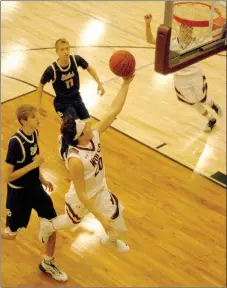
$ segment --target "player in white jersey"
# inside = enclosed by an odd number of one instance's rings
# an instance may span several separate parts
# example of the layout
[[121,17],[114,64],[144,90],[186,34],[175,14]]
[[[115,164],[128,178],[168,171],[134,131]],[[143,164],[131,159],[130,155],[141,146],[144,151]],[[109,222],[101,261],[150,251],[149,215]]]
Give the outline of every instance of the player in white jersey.
[[[222,108],[218,105],[214,99],[208,99],[207,94],[207,85],[206,78],[201,67],[199,63],[196,63],[180,70],[174,73],[174,81],[175,91],[177,96],[179,100],[190,105],[196,109],[202,116],[206,117],[208,121],[205,127],[204,132],[210,132],[216,124],[216,119],[212,112],[215,111],[217,115],[222,115]],[[180,30],[179,37],[173,38],[171,40],[170,46],[170,50],[179,52],[185,49],[193,46],[193,28],[180,24]],[[151,30],[151,24],[152,17],[151,13],[144,16],[146,27],[146,39],[148,43],[152,44],[156,44],[156,40],[153,36]],[[207,105],[213,110],[209,111],[205,105]]]
[[64,118],[61,128],[61,132],[69,147],[66,159],[66,166],[69,171],[70,177],[72,181],[68,192],[65,196],[65,214],[59,216],[52,221],[46,220],[42,222],[44,226],[40,230],[40,240],[46,242],[51,234],[55,231],[72,227],[81,222],[84,216],[90,212],[100,221],[108,235],[101,239],[102,243],[113,247],[120,252],[125,252],[129,250],[129,246],[121,240],[119,240],[119,236],[126,230],[122,213],[123,207],[119,202],[116,196],[110,192],[107,186],[101,150],[100,140],[100,136],[111,124],[116,118],[121,111],[124,105],[130,84],[135,75],[124,78],[119,92],[114,100],[108,113],[92,129],[90,123],[86,123],[78,119],[76,120],[71,116]]

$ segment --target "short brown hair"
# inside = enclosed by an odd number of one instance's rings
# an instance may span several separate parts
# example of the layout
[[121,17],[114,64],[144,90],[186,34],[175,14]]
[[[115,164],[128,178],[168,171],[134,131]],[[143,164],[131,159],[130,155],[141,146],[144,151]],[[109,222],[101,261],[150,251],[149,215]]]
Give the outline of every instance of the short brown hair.
[[21,125],[22,125],[21,120],[27,120],[28,118],[32,113],[32,112],[36,112],[37,111],[36,107],[33,106],[29,104],[24,104],[20,106],[19,106],[16,111],[16,115],[18,120]]
[[65,43],[69,45],[69,43],[65,38],[62,38],[58,39],[55,43],[55,47],[57,51],[58,49],[59,44],[65,44]]

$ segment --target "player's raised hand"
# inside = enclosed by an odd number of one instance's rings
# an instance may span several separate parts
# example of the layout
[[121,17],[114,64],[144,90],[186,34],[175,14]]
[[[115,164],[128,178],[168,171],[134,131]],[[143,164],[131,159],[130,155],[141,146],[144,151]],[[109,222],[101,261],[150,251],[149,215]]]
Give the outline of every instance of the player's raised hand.
[[97,91],[97,93],[101,96],[103,96],[105,94],[105,90],[102,84],[100,84],[102,83],[98,84]]
[[123,83],[127,85],[129,85],[133,80],[135,76],[135,73],[131,74],[133,75],[122,77],[123,79]]
[[148,24],[150,24],[152,19],[152,14],[146,14],[144,17],[145,22]]
[[49,115],[48,114],[47,110],[42,107],[43,106],[38,106],[37,109],[40,114],[45,117]]

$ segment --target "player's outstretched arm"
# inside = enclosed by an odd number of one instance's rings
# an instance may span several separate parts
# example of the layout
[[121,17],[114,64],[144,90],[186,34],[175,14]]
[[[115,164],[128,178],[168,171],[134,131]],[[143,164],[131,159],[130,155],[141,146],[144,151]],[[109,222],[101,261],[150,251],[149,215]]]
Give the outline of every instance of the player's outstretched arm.
[[106,114],[94,127],[99,133],[100,134],[104,132],[112,123],[115,119],[116,117],[121,111],[125,103],[126,98],[128,93],[129,86],[133,79],[135,75],[133,74],[132,76],[128,76],[123,78],[123,82],[119,91],[117,95],[113,101],[110,110]]
[[37,93],[37,109],[39,113],[43,116],[47,116],[48,115],[47,110],[42,107],[42,99],[44,86],[45,86],[47,82],[54,81],[56,74],[54,71],[53,65],[51,65],[47,67],[42,76],[40,80],[40,82],[38,86]]
[[42,101],[43,89],[44,85],[41,83],[40,82],[37,90],[37,109],[39,113],[43,116],[47,116],[47,110],[42,107]]
[[148,14],[144,16],[145,24],[146,37],[146,41],[151,44],[156,44],[156,40],[153,35],[151,30],[151,26],[150,23],[151,25],[152,15],[150,14]]
[[88,65],[87,70],[89,73],[94,79],[96,81],[98,85],[97,89],[97,93],[101,95],[100,96],[104,95],[105,91],[103,86],[99,78],[97,73],[94,68],[90,65]]

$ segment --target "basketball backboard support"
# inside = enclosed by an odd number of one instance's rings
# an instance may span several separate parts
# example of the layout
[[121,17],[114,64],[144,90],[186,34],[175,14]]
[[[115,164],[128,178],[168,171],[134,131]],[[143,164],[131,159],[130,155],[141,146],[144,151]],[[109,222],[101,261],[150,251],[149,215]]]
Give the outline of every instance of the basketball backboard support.
[[166,1],[165,6],[164,23],[160,25],[157,31],[155,61],[155,71],[164,75],[172,73],[184,68],[227,49],[226,8],[223,1],[203,1],[199,2],[195,1]]

